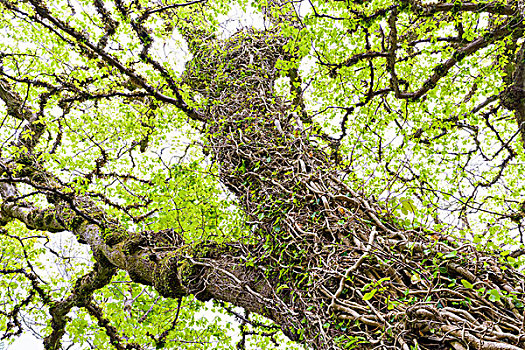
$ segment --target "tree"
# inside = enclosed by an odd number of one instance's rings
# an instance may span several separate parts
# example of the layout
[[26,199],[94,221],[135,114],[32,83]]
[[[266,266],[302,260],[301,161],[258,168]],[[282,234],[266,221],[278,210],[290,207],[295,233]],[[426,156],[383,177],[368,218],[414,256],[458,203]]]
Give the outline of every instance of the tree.
[[[279,329],[292,340],[314,348],[409,349],[518,349],[525,348],[523,255],[525,109],[524,10],[520,1],[431,2],[419,1],[256,1],[252,5],[265,18],[264,28],[245,28],[228,37],[220,31],[219,20],[233,8],[246,9],[246,2],[83,0],[76,1],[0,0],[2,37],[0,49],[1,148],[0,152],[1,325],[4,340],[21,334],[26,327],[43,333],[45,349],[61,349],[65,334],[74,341],[86,340],[92,348],[133,349],[194,346],[224,336],[215,322],[196,338],[192,323],[201,301],[213,300],[239,319],[243,333],[240,349],[250,334],[273,337]],[[58,232],[73,235],[80,245],[89,248],[90,261],[81,261],[64,246],[49,243]],[[180,53],[161,54],[178,44],[191,54],[186,64]],[[41,259],[49,257],[66,271],[57,276]]]

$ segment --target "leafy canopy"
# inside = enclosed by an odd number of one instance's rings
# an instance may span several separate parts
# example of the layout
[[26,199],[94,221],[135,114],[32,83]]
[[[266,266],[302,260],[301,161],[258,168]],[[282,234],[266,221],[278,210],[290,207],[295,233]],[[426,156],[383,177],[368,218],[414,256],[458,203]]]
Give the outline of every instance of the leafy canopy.
[[[209,43],[188,40],[188,31],[225,39],[235,30],[224,29],[233,13],[253,13],[259,28],[278,26],[282,36],[289,39],[284,49],[291,55],[276,62],[280,77],[275,84],[276,96],[290,101],[293,111],[331,157],[349,187],[376,201],[383,215],[407,230],[421,228],[472,241],[478,251],[498,251],[501,263],[519,267],[523,259],[508,252],[513,246],[523,247],[522,221],[525,214],[523,116],[519,108],[521,95],[512,95],[523,63],[523,15],[517,3],[504,1],[481,2],[357,1],[297,1],[290,5],[259,1],[193,1],[186,3],[139,0],[14,1],[0,0],[0,178],[2,185],[0,279],[0,329],[7,340],[28,329],[45,338],[53,331],[48,315],[53,303],[71,292],[77,280],[91,270],[96,259],[67,234],[23,224],[8,210],[10,186],[16,186],[17,203],[44,208],[53,206],[52,197],[82,196],[93,201],[104,211],[101,217],[132,233],[176,229],[186,241],[183,250],[207,242],[256,242],[251,233],[257,228],[228,189],[218,181],[218,166],[204,146],[207,123],[197,113],[214,105],[204,86],[201,91],[197,80],[219,82],[232,71],[217,71],[185,82],[189,59],[199,63],[199,46]],[[149,344],[158,348],[234,348],[240,338],[232,328],[240,327],[254,345],[264,348],[278,341],[287,343],[266,320],[256,315],[245,315],[253,320],[248,325],[236,309],[218,310],[219,304],[203,304],[190,296],[178,300],[161,297],[152,287],[133,282],[122,269],[102,288],[92,294],[98,309],[75,308],[65,329],[71,342],[99,349],[116,347],[107,319],[128,344]],[[366,302],[382,291],[382,282],[374,281],[363,290]],[[494,302],[505,294],[493,289],[479,292]],[[450,282],[471,290],[475,286],[466,279]],[[34,169],[52,174],[53,182],[39,178]],[[241,325],[230,325],[231,315],[236,313]],[[345,340],[349,347],[360,340],[356,337]],[[418,284],[420,276],[416,273],[410,277]],[[282,283],[276,293],[290,287]]]

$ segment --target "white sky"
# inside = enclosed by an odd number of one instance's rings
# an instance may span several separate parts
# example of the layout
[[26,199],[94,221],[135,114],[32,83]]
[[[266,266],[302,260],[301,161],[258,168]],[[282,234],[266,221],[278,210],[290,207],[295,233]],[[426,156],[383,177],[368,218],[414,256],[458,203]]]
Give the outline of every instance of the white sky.
[[2,348],[0,344],[0,350],[39,350],[44,349],[42,342],[42,341],[37,339],[30,334],[23,334],[23,335],[16,339],[16,340],[13,344],[8,346],[3,349]]

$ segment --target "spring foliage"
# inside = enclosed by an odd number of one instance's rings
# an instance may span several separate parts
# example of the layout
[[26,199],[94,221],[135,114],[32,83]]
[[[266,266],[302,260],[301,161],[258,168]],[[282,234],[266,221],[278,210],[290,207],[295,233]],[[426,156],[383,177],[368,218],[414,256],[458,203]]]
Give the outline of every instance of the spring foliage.
[[[301,347],[379,349],[524,349],[523,220],[525,216],[525,79],[524,8],[520,1],[253,1],[171,1],[125,0],[26,1],[0,0],[0,317],[1,340],[10,341],[28,331],[41,338],[46,349],[64,349],[70,342],[97,349]],[[237,13],[254,18],[254,23],[233,30],[225,20]]]

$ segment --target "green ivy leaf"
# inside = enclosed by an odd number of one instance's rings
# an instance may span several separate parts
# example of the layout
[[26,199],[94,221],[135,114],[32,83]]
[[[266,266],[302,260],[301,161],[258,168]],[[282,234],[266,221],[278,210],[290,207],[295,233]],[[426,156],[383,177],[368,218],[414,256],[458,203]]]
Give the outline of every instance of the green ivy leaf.
[[373,297],[377,291],[377,289],[372,289],[372,290],[364,295],[363,298],[364,301],[367,301],[373,298]]
[[461,282],[465,288],[469,289],[473,289],[474,286],[468,281],[464,279],[462,279]]

